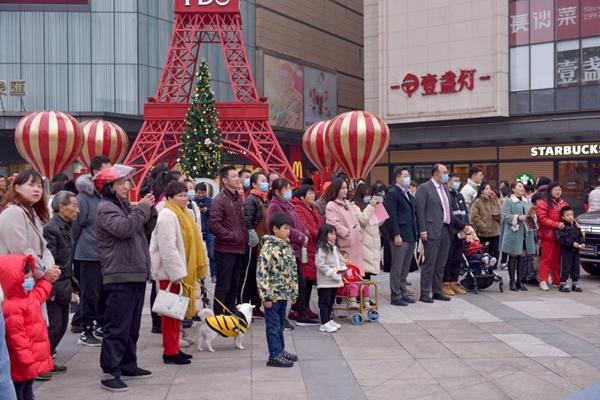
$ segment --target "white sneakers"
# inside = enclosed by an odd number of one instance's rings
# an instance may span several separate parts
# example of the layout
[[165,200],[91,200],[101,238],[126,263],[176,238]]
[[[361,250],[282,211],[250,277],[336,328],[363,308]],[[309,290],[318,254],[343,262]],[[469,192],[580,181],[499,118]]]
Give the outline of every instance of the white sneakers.
[[549,287],[546,281],[541,281],[539,284],[539,288],[544,291],[549,291]]
[[332,333],[338,330],[341,325],[337,324],[335,321],[331,320],[328,323],[320,325],[319,332]]

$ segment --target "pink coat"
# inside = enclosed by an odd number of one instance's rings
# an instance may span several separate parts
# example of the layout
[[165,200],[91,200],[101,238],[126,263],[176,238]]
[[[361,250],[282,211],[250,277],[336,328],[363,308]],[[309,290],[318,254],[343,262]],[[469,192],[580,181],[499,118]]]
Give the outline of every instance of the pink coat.
[[347,201],[334,200],[327,203],[326,210],[326,223],[335,226],[337,233],[337,242],[340,249],[348,253],[351,262],[359,267],[362,275],[364,274],[362,248],[362,230],[359,221],[353,211],[351,204]]

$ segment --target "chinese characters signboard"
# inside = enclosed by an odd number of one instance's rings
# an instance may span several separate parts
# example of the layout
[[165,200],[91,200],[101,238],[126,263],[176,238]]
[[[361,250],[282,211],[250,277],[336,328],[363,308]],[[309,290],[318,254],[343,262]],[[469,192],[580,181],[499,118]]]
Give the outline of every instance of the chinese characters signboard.
[[[472,91],[475,87],[475,81],[476,69],[463,69],[456,73],[452,71],[447,71],[440,75],[429,73],[425,74],[420,77],[412,73],[407,73],[404,78],[401,84],[395,84],[390,87],[393,90],[402,90],[410,98],[421,89],[421,96],[427,96],[441,94],[446,94],[457,93],[465,90]],[[480,80],[489,80],[491,77],[488,75],[479,77]]]
[[600,0],[581,0],[581,36],[586,37],[600,35]]
[[595,84],[600,83],[600,47],[592,47],[588,48],[583,48],[581,51],[581,80],[582,84]]
[[571,49],[573,50],[557,51],[556,56],[556,70],[555,68],[556,75],[555,79],[557,86],[562,87],[574,85],[578,85],[580,72],[579,63],[579,49]]

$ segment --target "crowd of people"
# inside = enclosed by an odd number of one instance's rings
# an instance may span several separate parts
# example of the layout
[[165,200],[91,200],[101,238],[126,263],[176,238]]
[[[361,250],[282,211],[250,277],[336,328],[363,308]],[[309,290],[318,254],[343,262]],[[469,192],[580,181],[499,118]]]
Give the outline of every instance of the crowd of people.
[[[294,330],[293,325],[318,327],[321,332],[332,333],[342,327],[332,316],[337,295],[348,296],[350,308],[367,308],[377,303],[363,283],[383,270],[390,273],[391,305],[407,307],[416,302],[450,301],[452,296],[465,294],[458,277],[464,267],[464,254],[497,260],[508,269],[511,291],[528,290],[526,285],[533,277],[541,290],[579,291],[579,251],[586,243],[557,182],[541,176],[534,182],[502,182],[497,189],[487,182],[481,170],[473,166],[466,183],[440,163],[433,166],[430,180],[416,187],[408,169],[396,168],[391,185],[359,183],[354,187],[344,174],[336,174],[318,191],[309,177],[297,187],[277,174],[224,167],[217,178],[221,191],[212,198],[207,186],[161,166],[154,168],[142,186],[137,204],[128,202],[132,167],[113,165],[107,157],[95,157],[88,173],[73,180],[61,174],[53,179],[50,199],[46,194],[43,177],[31,169],[20,172],[10,183],[0,176],[0,287],[0,303],[4,302],[0,322],[0,363],[0,391],[19,399],[33,399],[33,379],[47,380],[68,370],[52,360],[68,327],[70,306],[78,295],[70,330],[79,334],[78,345],[100,347],[101,386],[110,391],[127,391],[125,379],[149,377],[153,373],[138,366],[137,349],[147,282],[151,282],[151,306],[160,290],[180,293],[191,300],[183,320],[152,314],[152,333],[162,334],[164,364],[189,365],[193,357],[181,350],[195,341],[189,330],[200,309],[212,305],[215,315],[234,314],[238,303],[253,303],[253,318],[264,318],[269,352],[267,366],[292,367],[299,357],[285,350],[283,330]],[[420,289],[413,290],[407,276],[420,265]],[[600,188],[590,194],[590,208],[600,207]],[[317,290],[318,310],[310,309],[314,286]],[[209,278],[214,284],[214,296],[206,290]],[[534,257],[542,257],[535,277]],[[387,218],[373,219],[382,209]]]

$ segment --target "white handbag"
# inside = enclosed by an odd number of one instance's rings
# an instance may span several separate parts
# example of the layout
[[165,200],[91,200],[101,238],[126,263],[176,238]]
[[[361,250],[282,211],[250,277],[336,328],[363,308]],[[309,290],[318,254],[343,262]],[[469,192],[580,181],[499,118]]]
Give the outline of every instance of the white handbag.
[[183,320],[187,310],[190,299],[182,295],[183,291],[183,283],[178,284],[180,287],[179,294],[171,293],[170,290],[172,282],[167,286],[166,290],[159,290],[152,308],[152,311],[160,315],[179,320]]

